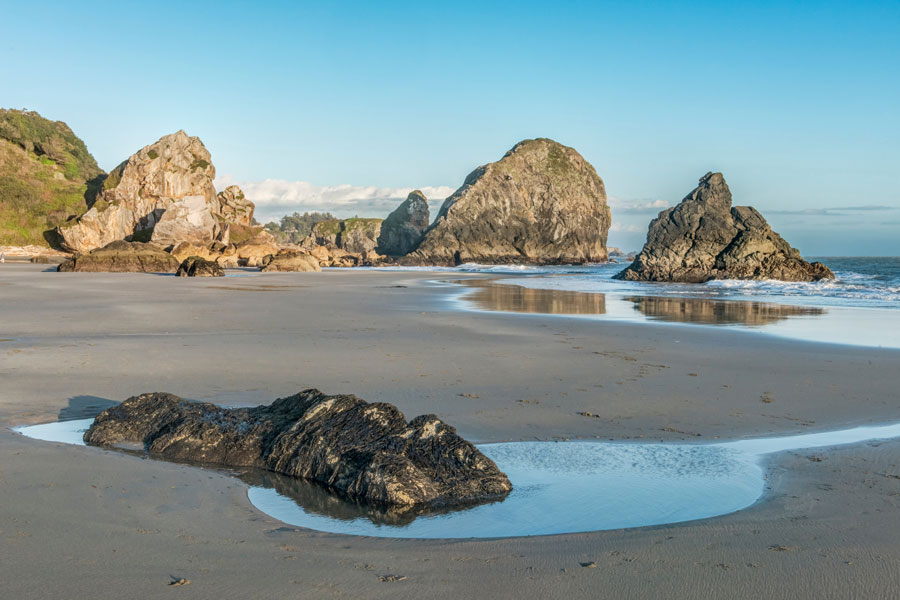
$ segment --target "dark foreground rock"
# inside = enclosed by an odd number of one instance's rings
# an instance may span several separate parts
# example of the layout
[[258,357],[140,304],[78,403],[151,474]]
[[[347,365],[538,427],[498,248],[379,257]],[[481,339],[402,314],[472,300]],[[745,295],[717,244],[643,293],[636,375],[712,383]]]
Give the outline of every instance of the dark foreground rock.
[[752,207],[732,205],[732,195],[721,173],[707,173],[700,181],[698,186],[676,206],[663,211],[651,222],[646,244],[630,266],[615,276],[619,279],[638,281],[667,281],[697,283],[715,279],[774,279],[788,281],[813,281],[835,277],[828,267],[819,262],[809,263],[777,233],[773,231],[761,214]]
[[558,264],[600,262],[607,260],[606,240],[611,218],[604,183],[590,164],[575,150],[547,138],[521,141],[499,161],[482,166],[471,173],[460,188],[444,202],[435,221],[426,232],[419,246],[402,259],[403,264],[454,265],[469,262],[498,264],[507,263]]
[[513,486],[493,462],[434,415],[419,416],[407,423],[401,411],[387,403],[368,403],[352,395],[329,396],[311,388],[263,407],[227,409],[208,403],[188,401],[167,393],[151,393],[134,397],[99,414],[83,438],[87,444],[110,446],[126,443],[141,443],[149,453],[175,460],[184,460],[238,467],[254,467],[319,482],[350,498],[386,504],[442,506],[496,500],[505,497]]
[[158,273],[173,273],[179,268],[179,261],[172,255],[166,252],[161,248],[151,243],[118,241],[114,241],[103,247],[84,254],[77,254],[59,265],[57,271],[62,272],[135,272]]
[[178,268],[176,275],[182,277],[222,277],[225,275],[224,270],[218,263],[198,256],[192,256],[185,259]]

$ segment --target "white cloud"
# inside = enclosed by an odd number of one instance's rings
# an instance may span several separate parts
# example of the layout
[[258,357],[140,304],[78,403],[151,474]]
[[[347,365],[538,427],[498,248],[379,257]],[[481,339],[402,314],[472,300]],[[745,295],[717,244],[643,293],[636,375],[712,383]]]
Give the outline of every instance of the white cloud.
[[645,199],[639,199],[625,200],[614,197],[609,197],[608,202],[614,214],[656,214],[661,210],[669,207],[670,205],[667,201],[659,199],[655,200]]
[[611,224],[609,231],[611,232],[618,233],[624,232],[627,233],[640,233],[645,231],[647,227],[640,227],[636,225],[630,224],[626,225],[618,222],[615,222]]
[[[308,182],[271,179],[252,182],[239,182],[228,174],[215,179],[215,187],[220,190],[237,183],[256,207],[255,215],[258,221],[265,222],[278,219],[285,214],[310,211],[331,212],[339,217],[350,217],[356,215],[364,217],[385,217],[416,188],[410,187],[394,187],[357,186],[346,184],[319,186]],[[456,190],[447,186],[427,186],[419,188],[428,199],[432,214],[436,214],[444,199]]]

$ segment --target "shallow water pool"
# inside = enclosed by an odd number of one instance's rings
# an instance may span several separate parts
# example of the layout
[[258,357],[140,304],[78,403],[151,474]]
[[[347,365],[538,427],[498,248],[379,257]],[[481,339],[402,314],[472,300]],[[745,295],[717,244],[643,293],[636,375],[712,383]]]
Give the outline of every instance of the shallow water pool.
[[[765,474],[762,464],[765,455],[780,451],[839,445],[900,436],[900,424],[877,427],[866,427],[804,435],[752,439],[716,444],[579,442],[516,442],[478,445],[509,476],[515,490],[503,501],[444,511],[380,507],[358,503],[337,496],[320,485],[266,472],[252,471],[236,475],[251,485],[247,493],[252,504],[266,514],[293,525],[326,532],[383,537],[424,538],[475,538],[544,535],[658,525],[712,517],[737,511],[756,502],[764,492]],[[87,419],[14,428],[19,433],[36,439],[84,445],[81,437],[93,420]]]

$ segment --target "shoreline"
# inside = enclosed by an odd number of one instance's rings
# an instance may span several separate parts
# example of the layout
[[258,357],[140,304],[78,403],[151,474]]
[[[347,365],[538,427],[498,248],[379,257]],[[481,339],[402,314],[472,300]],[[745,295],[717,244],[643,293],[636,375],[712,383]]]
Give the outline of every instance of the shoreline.
[[[777,300],[683,296],[653,294],[649,289],[627,293],[619,292],[583,291],[528,286],[519,281],[541,276],[507,274],[495,275],[485,279],[434,280],[438,283],[463,288],[459,293],[449,295],[447,299],[463,311],[587,319],[628,324],[702,328],[719,327],[742,332],[813,343],[855,347],[876,348],[880,350],[900,350],[900,342],[883,332],[885,320],[895,320],[900,327],[900,313],[884,308],[853,306],[823,306],[799,303],[782,304]],[[499,286],[513,286],[521,289],[520,294],[543,300],[544,308],[515,308],[517,302],[507,299],[505,308],[497,298],[480,298],[483,288],[503,289]],[[563,300],[577,298],[599,298],[580,302],[581,307],[553,308]],[[837,329],[855,315],[861,328]],[[731,315],[716,315],[716,309],[731,309]],[[642,301],[651,305],[649,311],[642,308]],[[690,316],[692,306],[700,314]],[[520,298],[518,304],[526,304]],[[823,333],[830,326],[831,331]]]

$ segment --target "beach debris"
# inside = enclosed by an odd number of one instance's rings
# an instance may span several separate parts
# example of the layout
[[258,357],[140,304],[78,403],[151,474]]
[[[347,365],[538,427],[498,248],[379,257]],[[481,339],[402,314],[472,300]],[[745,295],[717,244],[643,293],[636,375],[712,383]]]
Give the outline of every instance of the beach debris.
[[174,578],[174,576],[168,584],[170,586],[179,586],[188,585],[192,582],[184,578]]
[[768,403],[767,404],[771,403],[775,401],[775,397],[773,393],[768,391],[767,391],[761,396],[760,400],[764,403]]
[[586,568],[597,568],[598,564],[594,561],[589,561],[585,562],[581,562],[579,563],[581,567]]
[[407,577],[403,575],[389,574],[383,575],[378,576],[379,581],[384,582],[396,582],[403,581],[407,579]]

